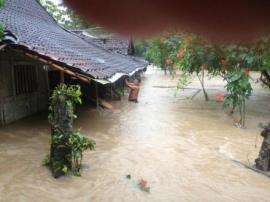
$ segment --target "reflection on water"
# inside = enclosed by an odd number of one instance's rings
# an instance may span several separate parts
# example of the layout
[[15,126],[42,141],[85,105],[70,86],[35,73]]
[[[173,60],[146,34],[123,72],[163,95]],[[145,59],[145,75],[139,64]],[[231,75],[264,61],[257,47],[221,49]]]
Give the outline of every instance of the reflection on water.
[[[95,151],[86,152],[84,156],[84,168],[82,177],[68,176],[55,180],[47,169],[41,166],[42,159],[49,150],[48,142],[50,129],[46,121],[46,115],[32,117],[0,129],[0,200],[5,202],[14,201],[54,201],[117,202],[160,201],[164,202],[199,201],[269,201],[270,195],[270,179],[264,176],[247,169],[232,161],[236,160],[244,163],[253,162],[257,155],[261,141],[260,137],[255,138],[259,133],[258,123],[270,120],[269,104],[270,97],[258,87],[255,92],[258,97],[254,97],[248,102],[247,129],[243,130],[232,126],[232,118],[224,114],[221,105],[212,101],[205,103],[201,91],[193,100],[187,99],[195,93],[192,89],[179,92],[176,97],[173,88],[158,88],[153,86],[164,85],[174,85],[175,81],[166,78],[159,72],[153,70],[147,73],[143,83],[139,104],[128,103],[125,98],[120,102],[114,103],[117,109],[113,112],[99,111],[85,107],[79,111],[79,119],[76,123],[77,127],[82,127],[82,131],[96,140],[97,146]],[[150,194],[142,192],[135,187],[132,180],[140,180],[141,178],[146,179],[151,187]],[[213,96],[216,91],[223,92],[221,81],[217,80],[208,84],[210,94]],[[191,88],[198,87],[196,82],[191,84]],[[125,179],[127,174],[131,175],[132,179]],[[254,148],[256,142],[258,147]]]

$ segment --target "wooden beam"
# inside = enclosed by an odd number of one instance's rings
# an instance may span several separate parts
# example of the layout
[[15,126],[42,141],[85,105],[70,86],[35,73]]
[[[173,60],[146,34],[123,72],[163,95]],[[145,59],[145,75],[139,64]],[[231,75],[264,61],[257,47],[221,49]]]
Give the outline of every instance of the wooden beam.
[[41,62],[50,66],[50,67],[59,71],[61,71],[67,74],[75,77],[82,81],[87,83],[91,83],[91,79],[88,77],[84,75],[78,73],[72,72],[74,71],[69,70],[65,67],[59,66],[61,65],[56,64],[51,61],[49,61],[38,56],[34,54],[25,52],[26,51],[16,49],[11,49],[16,51],[23,54],[35,60],[37,60]]

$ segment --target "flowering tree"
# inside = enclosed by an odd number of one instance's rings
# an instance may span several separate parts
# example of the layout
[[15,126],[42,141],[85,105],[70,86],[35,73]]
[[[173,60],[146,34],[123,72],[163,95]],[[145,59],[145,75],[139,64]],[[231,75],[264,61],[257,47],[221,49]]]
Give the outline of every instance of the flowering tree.
[[238,107],[241,116],[240,123],[241,127],[245,125],[245,100],[251,95],[252,89],[250,81],[249,71],[261,71],[261,82],[270,88],[270,77],[269,73],[270,67],[270,46],[268,38],[263,38],[255,42],[247,44],[218,44],[212,43],[200,36],[194,34],[171,32],[162,35],[159,39],[157,38],[149,43],[150,44],[146,53],[146,58],[155,64],[162,67],[166,66],[172,74],[175,70],[179,70],[183,73],[179,81],[179,87],[182,87],[187,84],[190,76],[195,74],[198,78],[201,84],[206,101],[208,100],[208,96],[204,86],[205,70],[211,76],[221,75],[227,83],[225,87],[227,91],[224,101],[224,107],[232,107],[232,112]]

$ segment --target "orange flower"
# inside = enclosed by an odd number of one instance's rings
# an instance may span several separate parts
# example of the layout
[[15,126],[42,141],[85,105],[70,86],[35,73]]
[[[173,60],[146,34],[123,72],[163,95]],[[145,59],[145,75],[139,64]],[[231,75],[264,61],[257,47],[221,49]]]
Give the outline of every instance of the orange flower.
[[224,95],[220,93],[216,93],[215,96],[216,103],[217,102],[222,102],[224,99]]
[[178,50],[177,55],[178,58],[183,58],[185,53],[184,49],[182,48]]

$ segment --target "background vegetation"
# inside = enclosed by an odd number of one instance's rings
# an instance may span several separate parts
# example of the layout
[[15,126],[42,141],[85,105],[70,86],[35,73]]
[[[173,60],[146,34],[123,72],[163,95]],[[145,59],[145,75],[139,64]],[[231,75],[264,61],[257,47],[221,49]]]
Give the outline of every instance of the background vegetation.
[[63,3],[59,4],[56,4],[49,0],[40,0],[40,2],[45,8],[54,18],[60,25],[67,29],[74,30],[82,29],[86,29],[91,27],[94,26],[94,25],[88,22],[83,19],[72,10]]
[[246,43],[213,43],[200,36],[188,33],[173,32],[165,32],[161,35],[147,42],[147,47],[144,54],[145,58],[155,65],[167,71],[167,70],[173,75],[177,71],[181,71],[182,74],[179,80],[179,89],[185,86],[191,76],[196,75],[200,81],[205,97],[206,102],[208,100],[208,96],[204,86],[205,71],[208,76],[221,76],[227,83],[225,87],[227,91],[224,101],[224,107],[230,107],[233,111],[238,108],[241,116],[240,125],[245,126],[245,100],[249,98],[252,92],[252,87],[250,83],[250,71],[256,71],[261,73],[260,82],[268,88],[270,88],[270,41],[268,37],[263,37],[257,41]]

